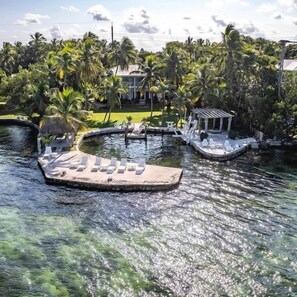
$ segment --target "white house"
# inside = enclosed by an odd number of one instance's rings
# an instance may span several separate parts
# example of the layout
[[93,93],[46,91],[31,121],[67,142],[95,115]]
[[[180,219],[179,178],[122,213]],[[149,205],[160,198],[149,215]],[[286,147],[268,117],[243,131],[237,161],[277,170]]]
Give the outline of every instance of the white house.
[[127,85],[129,88],[129,92],[126,94],[122,96],[122,99],[130,100],[134,100],[145,99],[149,98],[148,91],[146,91],[143,95],[143,93],[139,88],[139,84],[144,77],[144,74],[142,74],[139,65],[129,65],[128,69],[121,70],[119,66],[118,69],[117,74],[116,71],[117,67],[115,67],[111,68],[112,73],[116,74],[121,77],[122,77],[123,83]]

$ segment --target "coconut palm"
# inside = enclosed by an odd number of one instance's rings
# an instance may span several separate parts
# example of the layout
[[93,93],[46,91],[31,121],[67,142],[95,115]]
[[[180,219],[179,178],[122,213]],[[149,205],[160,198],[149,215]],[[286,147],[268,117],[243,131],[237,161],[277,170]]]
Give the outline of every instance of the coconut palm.
[[116,66],[116,70],[115,74],[118,74],[117,73],[119,66],[121,70],[127,69],[129,65],[130,64],[134,64],[136,60],[137,54],[134,45],[131,40],[127,37],[124,37],[121,42],[122,43],[116,42],[112,43],[112,48],[111,59]]
[[66,87],[67,83],[68,76],[73,73],[77,70],[76,57],[76,53],[74,49],[68,45],[65,46],[65,47],[56,54],[54,52],[50,52],[48,56],[48,61],[52,69],[56,72],[58,79],[63,80],[62,84],[64,88]]
[[[112,109],[117,106],[121,106],[121,97],[122,95],[127,93],[129,91],[128,90],[127,86],[123,84],[122,80],[119,76],[115,75],[111,75],[105,79],[103,87],[102,100],[107,100],[107,103],[109,107],[108,118],[108,122],[110,121],[111,113]],[[104,122],[105,122],[107,114],[107,112],[104,118]]]
[[170,92],[171,88],[170,84],[165,80],[166,81],[160,80],[158,81],[157,81],[155,85],[150,88],[151,92],[156,93],[154,94],[159,94],[161,95],[161,99],[162,115],[161,121],[162,125],[164,121],[165,101],[165,96]]
[[77,58],[77,62],[78,76],[84,83],[91,82],[95,80],[99,74],[103,72],[103,66],[100,59],[100,52],[95,48],[95,44],[94,40],[89,37],[85,37],[83,41],[80,43]]
[[217,77],[214,69],[208,63],[200,65],[197,65],[193,73],[188,74],[186,77],[187,82],[186,84],[191,92],[192,98],[194,102],[200,101],[202,103],[200,104],[213,105],[209,100],[216,91],[218,84],[218,77]]
[[[190,99],[191,95],[191,94],[188,89],[184,86],[180,86],[174,94],[172,102],[173,106],[177,108],[178,110],[179,116],[179,120],[181,120],[185,110],[186,110],[187,106],[191,104],[192,103]],[[180,125],[182,126],[182,121],[180,121]]]
[[165,74],[166,79],[170,81],[170,83],[174,84],[178,87],[182,82],[183,68],[183,62],[184,58],[182,52],[181,54],[181,50],[172,50],[170,51],[165,53],[165,57],[162,61],[162,65],[164,76]]
[[241,57],[242,42],[240,36],[239,32],[233,27],[235,25],[229,24],[222,35],[222,43],[218,44],[217,51],[218,49],[217,61],[221,68],[225,73],[227,85],[232,95],[234,95],[235,91],[234,89],[235,85],[236,85],[234,81],[236,77],[236,64],[240,61]]
[[28,63],[32,63],[41,62],[44,58],[46,55],[46,39],[41,33],[37,32],[34,34],[32,34],[30,35],[31,39],[27,48]]
[[50,97],[50,104],[47,109],[48,116],[53,118],[57,118],[65,124],[67,128],[67,133],[77,129],[80,126],[86,126],[82,120],[86,118],[89,112],[81,109],[84,101],[84,97],[80,93],[76,92],[71,88],[66,88],[62,91],[56,90]]
[[3,71],[5,71],[5,73],[10,75],[11,74],[13,73],[15,66],[15,56],[16,54],[15,47],[11,44],[7,42],[5,42],[4,41],[2,50],[0,52],[0,66]]
[[151,89],[152,85],[158,80],[160,80],[160,79],[158,71],[158,66],[153,56],[149,55],[146,59],[144,63],[140,65],[140,71],[144,76],[142,80],[141,80],[139,84],[139,88],[144,91],[146,90],[146,87],[149,91],[149,97],[151,106],[150,121],[152,121],[153,109],[153,99]]

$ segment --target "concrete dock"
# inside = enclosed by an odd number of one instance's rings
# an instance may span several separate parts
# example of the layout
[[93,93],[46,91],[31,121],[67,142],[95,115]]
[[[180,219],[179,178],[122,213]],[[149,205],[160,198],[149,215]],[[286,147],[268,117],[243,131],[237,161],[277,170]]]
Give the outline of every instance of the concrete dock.
[[[40,156],[38,160],[40,166],[44,174],[46,182],[52,184],[65,185],[75,187],[90,189],[114,191],[149,191],[168,190],[176,187],[179,183],[182,176],[182,169],[158,166],[150,165],[146,165],[144,171],[139,175],[136,174],[135,169],[136,163],[128,163],[127,168],[124,173],[118,173],[116,168],[114,172],[108,175],[106,171],[91,172],[92,168],[95,163],[96,156],[86,154],[80,151],[71,151],[69,152],[54,153],[49,157]],[[78,171],[77,166],[84,155],[88,160],[85,170]],[[110,163],[110,160],[102,158],[102,166]],[[118,168],[120,162],[118,160],[117,166]]]
[[[223,133],[219,134],[213,134],[209,133],[209,137],[207,141],[207,145],[203,145],[202,141],[199,140],[197,136],[189,141],[189,144],[199,153],[205,158],[212,160],[222,161],[226,161],[234,158],[242,154],[248,150],[251,144],[256,143],[255,139],[251,137],[242,139],[229,139],[227,134]],[[228,146],[225,145],[227,140]]]

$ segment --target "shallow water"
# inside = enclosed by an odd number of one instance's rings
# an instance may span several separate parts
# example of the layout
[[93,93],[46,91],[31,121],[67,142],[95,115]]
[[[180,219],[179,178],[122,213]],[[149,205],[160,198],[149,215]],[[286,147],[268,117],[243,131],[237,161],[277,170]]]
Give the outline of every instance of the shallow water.
[[[268,156],[255,156],[251,153],[226,163],[213,162],[202,159],[188,147],[176,145],[170,136],[150,136],[146,145],[141,141],[130,142],[127,148],[120,135],[92,138],[82,145],[82,150],[107,156],[127,157],[133,161],[145,155],[147,163],[183,167],[184,173],[180,186],[174,191],[151,193],[124,193],[92,192],[46,185],[37,164],[34,132],[26,128],[0,126],[0,296],[185,296],[296,296],[297,288],[297,174],[296,153],[290,156],[277,152]],[[63,204],[63,201],[79,201],[79,205]]]

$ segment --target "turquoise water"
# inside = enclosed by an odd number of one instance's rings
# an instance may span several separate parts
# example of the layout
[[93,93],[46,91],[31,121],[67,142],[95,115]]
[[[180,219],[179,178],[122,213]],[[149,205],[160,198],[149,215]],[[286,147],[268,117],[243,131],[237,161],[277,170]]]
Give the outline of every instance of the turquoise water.
[[184,167],[184,176],[178,189],[168,192],[146,193],[122,193],[94,192],[46,185],[37,164],[34,132],[26,128],[0,126],[0,296],[140,296],[297,296],[297,171],[296,154],[275,152],[271,155],[255,156],[251,153],[226,163],[210,162],[199,157],[189,147],[176,145],[170,136],[150,136],[146,145],[141,141],[131,142],[126,146],[120,135],[89,140],[82,145],[82,150],[106,156],[112,155],[134,159],[145,156],[149,163]]

